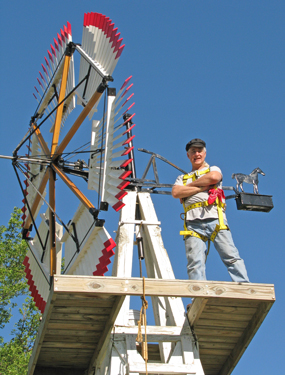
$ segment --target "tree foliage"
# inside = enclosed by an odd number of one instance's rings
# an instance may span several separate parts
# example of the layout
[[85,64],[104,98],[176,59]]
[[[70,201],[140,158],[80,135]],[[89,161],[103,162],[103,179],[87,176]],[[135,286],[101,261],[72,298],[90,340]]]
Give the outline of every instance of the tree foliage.
[[23,262],[27,251],[27,244],[21,238],[21,222],[20,217],[21,211],[15,207],[7,227],[0,225],[0,324],[0,328],[4,328],[6,324],[10,321],[12,315],[15,311],[17,304],[17,297],[26,295],[25,301],[19,311],[19,319],[11,333],[13,338],[4,344],[2,336],[1,340],[0,353],[0,374],[15,375],[22,375],[26,374],[29,359],[40,321],[40,314],[35,306],[33,299],[29,294],[27,283],[26,284]]
[[9,321],[11,317],[11,309],[15,306],[14,299],[19,296],[28,292],[24,272],[23,262],[27,249],[27,245],[21,238],[21,233],[20,210],[15,208],[8,223],[8,227],[0,226],[0,293],[1,297],[0,306],[0,328],[3,328]]

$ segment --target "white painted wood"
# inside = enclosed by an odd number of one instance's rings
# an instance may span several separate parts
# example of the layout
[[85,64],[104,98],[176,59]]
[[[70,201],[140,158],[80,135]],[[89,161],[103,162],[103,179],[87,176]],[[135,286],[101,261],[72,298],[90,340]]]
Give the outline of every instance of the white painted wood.
[[[147,325],[147,338],[148,342],[172,341],[180,341],[181,331],[182,327],[172,326],[153,326]],[[125,334],[137,336],[138,330],[138,326],[117,326],[116,324],[115,329],[114,338],[119,339],[123,333]],[[145,332],[145,326],[141,326],[143,336]]]
[[[106,248],[105,243],[110,240],[111,237],[105,228],[106,227],[96,227],[93,217],[84,205],[80,203],[78,208],[68,227],[68,231],[66,231],[62,237],[62,241],[65,245],[65,274],[80,275],[91,275],[96,271],[97,267],[100,263],[100,258],[103,254],[102,251]],[[69,233],[74,234],[74,229],[71,223],[74,223],[78,240],[80,247],[80,251],[78,254],[75,242]],[[110,256],[112,255],[110,251]]]
[[[117,245],[115,252],[115,257],[112,272],[112,276],[123,277],[132,277],[133,248],[134,240],[134,224],[125,224],[118,227],[118,229],[115,241]],[[128,221],[132,221],[135,219],[136,203],[136,191],[131,191],[122,199],[125,204],[120,213],[120,221],[124,220]],[[129,312],[130,300],[130,296],[126,296],[125,300],[118,316],[115,323],[117,325],[128,325]]]
[[[56,275],[60,275],[61,273],[62,255],[62,242],[59,242],[59,240],[56,244]],[[56,237],[59,239],[61,239],[63,234],[63,226],[56,222]]]
[[50,290],[49,283],[49,269],[46,268],[44,264],[42,264],[38,253],[36,248],[35,250],[31,244],[29,244],[31,249],[27,250],[27,256],[29,259],[29,268],[31,275],[33,281],[36,287],[38,292],[44,300],[45,301],[47,301],[49,294]]
[[111,339],[110,341],[107,348],[105,357],[100,366],[94,370],[96,371],[95,374],[98,375],[109,375],[110,373],[110,369],[112,354],[112,344]]
[[[148,374],[152,374],[171,375],[176,374],[185,375],[189,374],[194,375],[198,374],[197,373],[194,365],[176,364],[172,365],[168,364],[160,364],[148,363],[147,366],[147,370]],[[145,364],[130,362],[129,363],[129,372],[130,374],[137,373],[142,374],[146,374]]]
[[192,342],[191,337],[190,335],[182,335],[181,338],[182,352],[183,358],[183,362],[186,364],[194,364],[194,359]]
[[[147,243],[149,247],[149,253],[151,253],[151,259],[157,273],[157,278],[170,279],[175,279],[172,267],[166,250],[164,247],[159,226],[146,226],[144,228],[144,243]],[[183,325],[185,320],[184,313],[185,313],[182,299],[170,297],[165,299],[167,307],[167,314],[173,321],[169,324],[176,325]],[[150,195],[147,193],[138,193],[141,215],[143,220],[150,221],[158,221]]]
[[180,365],[184,363],[183,361],[182,354],[182,346],[180,341],[178,342],[177,342],[172,353],[171,354],[170,358],[168,362],[168,364],[175,365]]
[[126,373],[127,356],[126,352],[125,343],[122,341],[117,341],[112,344],[111,358],[110,361],[110,366],[109,370],[108,375],[125,375]]
[[[27,184],[25,189],[27,193],[26,198],[30,208],[32,207],[34,201],[38,194],[37,191],[40,185],[46,170],[46,167],[42,167],[39,163],[29,163],[28,168],[29,166],[29,172],[26,179]],[[44,159],[46,158],[35,133],[32,136],[30,152],[30,157],[40,158]],[[34,220],[35,220],[41,208],[43,203],[43,199],[45,198],[46,194],[46,189],[44,189],[40,202],[33,216]],[[25,213],[28,218],[29,212],[27,205],[25,205],[26,210]]]
[[194,363],[197,373],[197,375],[205,375],[201,362],[199,354],[199,348],[198,343],[197,341],[196,346],[194,342],[193,341],[193,346],[192,344],[193,350]]
[[[134,237],[134,230],[136,225],[136,237],[142,236],[143,240],[146,270],[148,278],[175,280],[175,278],[168,255],[162,241],[158,220],[149,194],[130,191],[127,196],[123,198],[125,205],[121,211],[120,219],[116,239],[117,246],[112,275],[118,277],[132,277],[132,268]],[[197,349],[194,358],[191,332],[188,323],[185,319],[184,307],[181,298],[151,296],[155,322],[156,326],[147,326],[147,342],[159,342],[160,355],[163,363],[147,363],[147,374],[179,374],[183,375],[192,374],[204,375]],[[127,297],[116,320],[112,338],[116,345],[117,354],[112,348],[112,363],[118,367],[116,373],[110,372],[110,375],[133,374],[139,375],[146,374],[145,362],[142,357],[137,351],[136,342],[138,326],[129,326],[129,297]],[[140,218],[136,218],[136,203],[139,203]],[[123,370],[122,363],[122,358],[126,358],[127,370]],[[141,329],[144,337],[145,328]],[[117,342],[121,345],[118,350]],[[129,287],[126,283],[126,292]]]
[[106,176],[107,158],[109,155],[109,149],[112,148],[113,141],[112,136],[110,137],[109,128],[112,134],[112,129],[110,129],[110,126],[113,128],[112,107],[115,100],[115,96],[112,96],[108,95],[107,104],[107,108],[106,129],[105,148],[103,164],[104,162],[104,167],[102,175],[102,180],[103,178],[102,186],[101,199],[104,203],[105,200],[104,195],[105,197],[105,192],[106,186],[105,188],[106,180]]
[[[145,362],[141,355],[137,352],[136,347],[136,340],[134,336],[130,335],[126,335],[125,337],[126,341],[126,347],[128,362],[131,360],[132,361],[143,366],[145,366]],[[138,375],[139,375],[139,372],[138,371],[134,371],[133,374]],[[128,366],[127,369],[128,371]]]
[[[31,288],[31,281],[36,288],[37,293],[42,297],[45,302],[47,301],[50,290],[49,291],[50,253],[50,242],[46,239],[49,232],[49,228],[47,222],[48,208],[46,214],[41,214],[42,221],[38,228],[38,232],[33,239],[28,241],[30,249],[27,253],[28,260],[29,266],[29,273],[30,271],[28,282]],[[62,226],[56,222],[56,274],[60,274],[61,266],[62,244],[60,240],[62,236]],[[42,247],[40,240],[40,237],[44,246],[46,242],[46,246],[45,253]],[[36,293],[32,296],[36,299]],[[37,301],[38,308],[39,306]]]
[[[154,317],[156,326],[165,326],[168,324],[174,325],[172,320],[171,324],[168,320],[169,315],[167,315],[166,303],[165,302],[166,298],[154,296],[152,298],[151,296]],[[143,236],[144,241],[145,261],[147,273],[148,278],[157,278],[157,272],[155,268],[156,263],[149,248],[149,243],[144,235]],[[168,358],[171,351],[171,343],[167,342],[160,342],[159,345],[160,354],[162,362],[166,362]],[[144,233],[144,229],[141,230],[142,234]]]

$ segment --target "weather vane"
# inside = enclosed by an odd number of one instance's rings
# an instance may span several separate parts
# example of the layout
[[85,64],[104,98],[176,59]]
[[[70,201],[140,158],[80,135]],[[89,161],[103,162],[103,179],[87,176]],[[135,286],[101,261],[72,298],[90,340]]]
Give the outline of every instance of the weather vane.
[[[235,178],[237,182],[235,190],[236,194],[236,198],[237,208],[240,210],[245,210],[256,211],[269,212],[273,207],[272,196],[268,195],[260,195],[258,189],[259,180],[258,177],[258,173],[265,177],[265,173],[258,167],[257,167],[248,175],[240,173],[233,173],[232,176],[233,180]],[[243,187],[243,183],[252,184],[253,186],[253,194],[245,193]],[[238,191],[240,187],[241,192]]]

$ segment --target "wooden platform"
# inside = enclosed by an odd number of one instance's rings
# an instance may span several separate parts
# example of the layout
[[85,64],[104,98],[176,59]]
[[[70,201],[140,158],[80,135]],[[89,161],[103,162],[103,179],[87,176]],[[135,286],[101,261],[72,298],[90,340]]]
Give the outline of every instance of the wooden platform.
[[[45,311],[30,361],[28,375],[65,374],[65,370],[70,375],[82,374],[87,369],[89,374],[93,373],[92,368],[102,359],[115,320],[126,295],[134,295],[141,296],[143,292],[143,280],[139,278],[95,277],[81,276],[56,276]],[[145,285],[146,295],[151,296],[195,297],[194,301],[188,313],[188,317],[199,343],[201,360],[206,375],[223,375],[230,374],[265,317],[275,300],[274,286],[266,284],[241,284],[229,282],[223,282],[176,280],[146,279]]]
[[188,317],[199,344],[200,357],[205,375],[226,375],[231,373],[249,344],[271,307],[274,301],[266,301],[257,299],[247,300],[232,298],[227,298],[223,299],[219,298],[195,298],[191,307],[188,311]]

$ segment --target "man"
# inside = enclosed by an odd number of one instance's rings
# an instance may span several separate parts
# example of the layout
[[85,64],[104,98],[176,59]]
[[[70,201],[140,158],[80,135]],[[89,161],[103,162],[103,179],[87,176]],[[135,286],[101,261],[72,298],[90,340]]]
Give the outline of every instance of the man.
[[249,282],[244,262],[240,257],[238,251],[233,242],[232,236],[227,224],[227,220],[225,214],[225,198],[222,188],[222,174],[220,169],[215,166],[210,167],[205,161],[206,155],[206,143],[202,140],[196,138],[187,143],[186,147],[187,155],[192,165],[192,171],[186,175],[180,175],[177,179],[172,190],[172,197],[179,198],[184,207],[185,213],[185,221],[184,230],[180,233],[184,235],[187,261],[188,261],[187,268],[189,279],[198,280],[206,280],[205,265],[207,253],[207,241],[211,239],[223,262],[226,266],[232,281],[239,282]]

